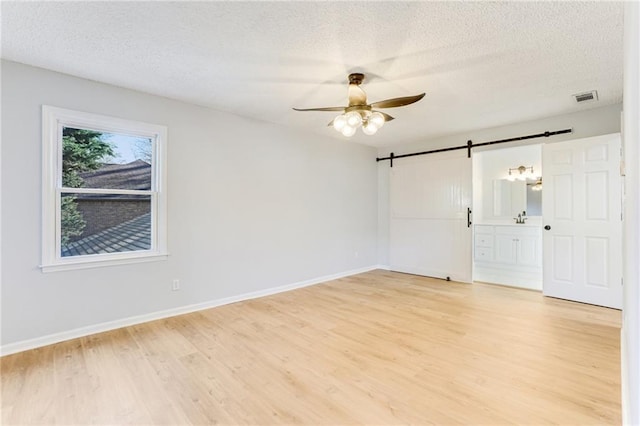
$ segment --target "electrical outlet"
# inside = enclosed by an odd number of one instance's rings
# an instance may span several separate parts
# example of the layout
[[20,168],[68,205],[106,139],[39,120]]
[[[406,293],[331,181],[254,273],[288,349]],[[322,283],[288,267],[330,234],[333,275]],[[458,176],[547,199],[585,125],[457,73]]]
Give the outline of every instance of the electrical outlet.
[[174,279],[172,283],[172,291],[179,291],[181,288],[180,280],[178,279]]

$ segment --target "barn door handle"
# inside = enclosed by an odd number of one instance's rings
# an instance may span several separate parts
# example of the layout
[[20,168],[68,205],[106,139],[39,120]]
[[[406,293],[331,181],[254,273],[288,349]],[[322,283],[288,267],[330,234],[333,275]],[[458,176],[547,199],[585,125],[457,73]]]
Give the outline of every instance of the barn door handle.
[[547,225],[543,228],[546,230],[550,230],[551,228],[551,226],[549,225]]
[[468,206],[467,211],[467,224],[468,228],[470,227],[472,223],[471,220],[471,214],[472,212],[470,208]]

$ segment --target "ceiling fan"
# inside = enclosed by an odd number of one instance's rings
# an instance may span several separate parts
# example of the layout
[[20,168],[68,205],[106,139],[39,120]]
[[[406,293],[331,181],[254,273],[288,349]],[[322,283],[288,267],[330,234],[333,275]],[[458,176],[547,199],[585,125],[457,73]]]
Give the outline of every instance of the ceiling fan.
[[385,113],[374,110],[374,108],[391,108],[405,106],[416,102],[422,99],[425,95],[425,93],[413,96],[394,98],[367,104],[367,98],[365,93],[360,86],[365,77],[363,73],[353,73],[348,76],[349,84],[349,89],[348,93],[349,103],[347,107],[298,108],[292,108],[296,111],[341,111],[342,113],[332,120],[328,125],[333,127],[347,137],[353,136],[359,126],[366,135],[373,135],[383,126],[385,122],[393,120],[393,117]]

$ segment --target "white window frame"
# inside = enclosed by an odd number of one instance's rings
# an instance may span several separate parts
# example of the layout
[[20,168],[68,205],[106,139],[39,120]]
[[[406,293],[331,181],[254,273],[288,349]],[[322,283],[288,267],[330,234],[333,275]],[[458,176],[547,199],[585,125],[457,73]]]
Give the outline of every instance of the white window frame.
[[[40,266],[43,272],[49,272],[162,260],[168,257],[167,246],[166,150],[167,128],[163,126],[43,105],[42,110],[42,144],[42,262]],[[150,191],[106,189],[74,188],[73,192],[84,193],[96,193],[149,195],[151,199],[151,248],[147,250],[61,257],[61,195],[64,191],[62,184],[62,131],[63,127],[69,127],[150,138],[154,141],[152,155],[152,179]]]

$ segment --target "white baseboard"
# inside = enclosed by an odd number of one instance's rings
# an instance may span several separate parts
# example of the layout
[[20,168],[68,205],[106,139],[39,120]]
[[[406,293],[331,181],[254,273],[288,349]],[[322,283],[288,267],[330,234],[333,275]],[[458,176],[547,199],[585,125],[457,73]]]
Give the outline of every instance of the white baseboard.
[[384,267],[375,265],[367,267],[351,270],[285,285],[209,301],[145,314],[74,329],[62,332],[0,346],[0,356],[8,355],[73,339],[142,323],[189,313],[237,302],[271,295],[317,284],[378,269],[384,269]]
[[629,378],[627,360],[627,349],[626,334],[623,320],[623,325],[621,329],[620,335],[621,373],[621,400],[622,422],[623,425],[632,425],[629,412],[629,404],[634,402],[630,400],[628,390],[628,382]]

